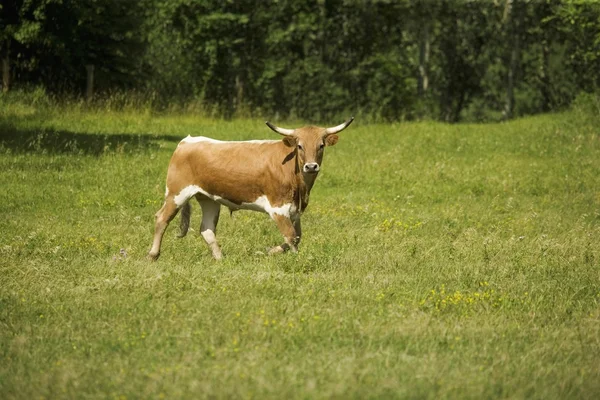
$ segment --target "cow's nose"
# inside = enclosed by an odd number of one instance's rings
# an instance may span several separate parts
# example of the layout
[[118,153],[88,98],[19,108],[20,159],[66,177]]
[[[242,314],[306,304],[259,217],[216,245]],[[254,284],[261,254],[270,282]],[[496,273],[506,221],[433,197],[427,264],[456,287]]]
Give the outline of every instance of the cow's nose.
[[304,172],[311,173],[315,173],[319,171],[319,164],[317,163],[306,163],[303,168]]

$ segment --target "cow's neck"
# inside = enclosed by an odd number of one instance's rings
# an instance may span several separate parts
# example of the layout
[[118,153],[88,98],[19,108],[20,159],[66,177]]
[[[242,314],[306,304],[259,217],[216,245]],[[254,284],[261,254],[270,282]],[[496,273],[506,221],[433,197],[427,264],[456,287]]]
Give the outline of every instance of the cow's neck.
[[318,174],[313,173],[313,174],[304,173],[300,173],[302,181],[304,182],[304,185],[306,189],[307,194],[310,194],[310,192],[312,188]]
[[313,174],[305,173],[301,172],[301,167],[297,164],[296,170],[296,174],[297,187],[295,199],[299,211],[303,212],[308,205],[309,201],[310,192],[314,184],[318,174]]

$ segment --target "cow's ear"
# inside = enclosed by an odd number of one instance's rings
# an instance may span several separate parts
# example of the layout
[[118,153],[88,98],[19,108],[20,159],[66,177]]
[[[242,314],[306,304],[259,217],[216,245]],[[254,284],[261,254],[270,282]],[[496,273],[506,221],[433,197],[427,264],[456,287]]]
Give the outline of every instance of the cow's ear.
[[332,146],[334,145],[338,142],[339,136],[335,134],[331,134],[330,136],[329,134],[325,140],[325,144],[328,146]]
[[296,146],[298,142],[298,138],[297,137],[292,135],[288,135],[283,138],[283,142],[286,146],[290,147],[294,147]]

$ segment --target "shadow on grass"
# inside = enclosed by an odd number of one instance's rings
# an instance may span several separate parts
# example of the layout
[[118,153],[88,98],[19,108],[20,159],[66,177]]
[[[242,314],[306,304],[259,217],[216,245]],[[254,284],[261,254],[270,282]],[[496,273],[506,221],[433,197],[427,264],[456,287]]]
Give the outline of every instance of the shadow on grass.
[[28,130],[16,127],[10,123],[0,122],[0,152],[8,150],[15,153],[75,154],[81,154],[98,156],[109,153],[132,153],[160,148],[157,141],[168,141],[177,142],[181,140],[180,136],[141,134],[92,134],[72,132],[45,128]]

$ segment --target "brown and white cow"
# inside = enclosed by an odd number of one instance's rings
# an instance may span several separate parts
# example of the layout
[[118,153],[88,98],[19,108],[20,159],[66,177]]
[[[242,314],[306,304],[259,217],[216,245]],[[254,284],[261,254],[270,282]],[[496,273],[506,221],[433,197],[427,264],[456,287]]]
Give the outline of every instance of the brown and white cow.
[[244,209],[265,212],[275,221],[285,240],[284,244],[271,248],[269,254],[281,253],[289,250],[296,252],[301,236],[300,216],[307,207],[311,190],[319,172],[325,146],[333,146],[338,140],[338,133],[350,125],[354,117],[335,127],[325,128],[311,126],[295,129],[284,129],[267,122],[268,127],[285,137],[281,140],[221,141],[203,137],[187,137],[180,142],[171,159],[167,174],[165,201],[162,207],[156,214],[155,230],[153,244],[148,256],[154,261],[159,257],[162,238],[167,226],[182,208],[181,236],[185,236],[189,227],[190,211],[189,200],[194,196],[200,204],[202,211],[201,234],[211,249],[214,259],[220,259],[222,255],[215,236],[221,205],[227,206],[231,211]]

